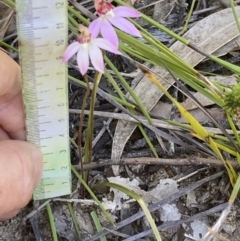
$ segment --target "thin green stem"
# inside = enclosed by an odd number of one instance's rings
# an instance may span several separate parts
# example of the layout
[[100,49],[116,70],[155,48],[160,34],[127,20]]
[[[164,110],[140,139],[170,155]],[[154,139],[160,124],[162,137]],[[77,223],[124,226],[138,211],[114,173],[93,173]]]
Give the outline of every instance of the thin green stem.
[[158,155],[156,150],[154,146],[151,142],[142,125],[141,124],[137,124],[137,125],[141,132],[143,136],[150,148],[156,158],[158,158]]
[[230,111],[226,111],[226,115],[227,115],[228,122],[233,132],[236,139],[238,145],[240,146],[240,138],[238,133],[237,132],[236,126],[235,125],[233,121],[229,112]]
[[186,32],[188,24],[192,15],[196,0],[193,0],[191,4],[191,6],[187,16],[187,18],[184,25],[182,31],[178,34],[180,35],[184,34]]
[[[133,104],[129,103],[124,100],[123,100],[116,96],[114,96],[110,94],[107,95],[112,99],[113,99],[119,103],[127,107],[127,108],[134,109],[135,109],[135,106]],[[69,75],[68,78],[73,81],[77,84],[82,86],[86,88],[86,83],[85,83],[82,81],[78,79],[74,78],[74,77]]]
[[6,48],[8,48],[16,52],[18,52],[18,49],[15,48],[10,45],[9,45],[6,43],[0,40],[0,46],[2,46]]
[[69,5],[68,7],[68,11],[71,13],[86,25],[88,26],[90,23],[91,22],[84,17],[77,11],[71,7]]
[[72,14],[68,14],[68,18],[71,23],[78,29],[79,28],[79,24],[78,23],[71,15]]
[[229,0],[230,5],[232,9],[233,15],[239,31],[240,33],[240,25],[239,18],[234,5],[234,1],[233,0]]
[[[91,215],[92,218],[98,233],[102,231],[103,231],[103,229],[99,220],[95,211],[93,211],[92,210]],[[106,237],[104,236],[100,238],[100,241],[107,241]]]
[[137,96],[135,93],[126,81],[120,74],[117,70],[116,68],[106,56],[104,58],[107,63],[117,76],[121,82],[122,84],[130,94],[137,104],[138,106],[141,110],[144,115],[149,122],[151,125],[152,123],[151,117],[150,117],[148,112],[144,106],[141,101]]
[[73,166],[71,166],[71,169],[74,174],[79,180],[87,191],[88,191],[89,194],[95,201],[99,206],[110,222],[115,226],[115,224],[109,213],[109,212],[106,211],[101,203],[93,192],[87,184],[83,179],[81,176]]
[[84,76],[87,88],[87,89],[84,96],[82,104],[82,110],[80,116],[79,128],[78,133],[78,142],[79,158],[79,165],[81,165],[81,169],[83,173],[83,177],[84,175],[83,167],[82,152],[82,138],[83,128],[84,112],[86,105],[87,101],[87,97],[88,99],[90,93],[90,89],[88,79],[88,78],[86,75]]
[[[92,160],[92,140],[93,136],[94,120],[94,111],[96,99],[97,91],[102,75],[101,73],[97,72],[96,73],[93,85],[92,95],[90,107],[90,111],[88,120],[87,133],[85,146],[85,150],[84,163],[90,163]],[[83,179],[87,182],[89,173],[88,171],[84,171]]]
[[53,241],[58,241],[57,233],[55,224],[54,219],[51,208],[50,204],[48,203],[46,206],[47,211],[50,223],[51,231],[52,231]]
[[73,209],[72,204],[69,202],[67,202],[67,204],[70,214],[72,218],[75,229],[76,232],[79,240],[80,241],[82,240],[81,234],[78,223],[76,217],[76,216]]
[[119,87],[116,82],[108,71],[105,71],[104,74],[107,78],[109,82],[113,87],[119,96],[123,101],[126,101],[124,95]]
[[13,8],[15,8],[15,3],[13,1],[9,0],[3,0],[4,3]]

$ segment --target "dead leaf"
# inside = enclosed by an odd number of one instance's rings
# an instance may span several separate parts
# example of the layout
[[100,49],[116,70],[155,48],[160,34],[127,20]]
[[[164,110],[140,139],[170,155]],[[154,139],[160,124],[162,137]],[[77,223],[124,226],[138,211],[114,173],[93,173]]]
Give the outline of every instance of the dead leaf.
[[170,0],[160,0],[162,1],[158,2],[154,5],[154,9],[153,18],[155,21],[160,22],[166,18],[171,12],[173,9],[175,5],[175,2],[173,2]]
[[[239,34],[231,9],[224,9],[205,18],[192,27],[184,36],[185,38],[189,40],[207,53],[213,53],[237,37]],[[121,158],[123,150],[127,141],[135,129],[137,125],[134,123],[123,121],[119,121],[116,128],[112,148],[112,159],[117,159]],[[162,92],[144,76],[134,90],[137,95],[148,110],[150,111],[162,96]],[[191,65],[195,66],[205,58],[202,55],[198,53],[179,42],[176,42],[171,46],[171,50]],[[162,81],[162,85],[167,89],[174,83],[174,81],[167,71],[159,67],[153,67],[151,70],[161,76],[169,82]],[[115,166],[113,170],[115,175],[118,175],[118,166]],[[236,7],[237,14],[240,16],[240,7]]]
[[14,10],[11,8],[5,5],[4,3],[0,2],[0,40],[2,40],[5,35],[6,32],[9,26],[14,15]]

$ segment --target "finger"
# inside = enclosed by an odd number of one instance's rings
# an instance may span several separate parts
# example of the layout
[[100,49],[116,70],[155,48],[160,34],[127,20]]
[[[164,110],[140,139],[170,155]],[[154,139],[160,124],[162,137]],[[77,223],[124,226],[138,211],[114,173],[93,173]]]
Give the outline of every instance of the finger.
[[41,177],[43,161],[42,160],[42,155],[38,149],[28,142],[12,140],[6,140],[4,141],[0,141],[0,168],[1,172],[0,179],[0,220],[7,218],[12,215],[14,215],[22,208],[27,205],[32,196],[33,191],[37,185]]
[[17,215],[20,210],[18,209],[19,210],[10,211],[12,212],[5,213],[0,216],[0,221],[4,221],[12,218]]
[[5,133],[7,132],[0,127],[0,140],[6,140],[10,139],[10,135],[9,137],[8,133]]
[[12,101],[7,104],[1,109],[0,110],[0,124],[5,131],[7,132],[10,137],[10,138],[18,140],[26,140],[25,124],[23,106],[21,93],[15,97]]
[[0,74],[1,72],[0,79],[1,84],[0,87],[0,124],[5,131],[8,132],[10,137],[13,138],[25,140],[25,136],[24,125],[25,127],[24,116],[23,105],[21,89],[21,82],[20,67],[6,54],[2,51],[0,51]]

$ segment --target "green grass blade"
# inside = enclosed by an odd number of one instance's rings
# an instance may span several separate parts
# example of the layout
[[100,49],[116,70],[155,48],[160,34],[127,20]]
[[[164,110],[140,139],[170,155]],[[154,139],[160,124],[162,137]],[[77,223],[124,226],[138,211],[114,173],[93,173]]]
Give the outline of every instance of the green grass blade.
[[[91,215],[92,218],[98,233],[102,231],[103,231],[101,224],[99,220],[95,211],[93,211],[92,210]],[[102,241],[107,241],[106,237],[104,236],[99,239]]]
[[53,241],[58,241],[57,233],[55,224],[54,219],[51,208],[50,204],[48,203],[46,206],[47,213],[49,218],[51,230],[53,239]]
[[240,33],[240,25],[239,18],[236,11],[234,4],[234,1],[233,0],[229,0],[230,6],[231,6],[235,21],[237,25],[239,31]]
[[79,227],[74,211],[71,203],[69,202],[67,202],[67,204],[70,214],[72,218],[75,230],[77,234],[79,240],[82,240],[81,233]]
[[111,215],[106,211],[101,203],[96,196],[92,191],[88,185],[86,183],[81,176],[73,166],[71,166],[71,169],[74,174],[79,180],[83,185],[86,190],[87,190],[90,195],[95,201],[99,206],[108,219],[112,224],[113,225],[115,226],[115,224],[113,220],[112,219]]
[[4,3],[13,8],[15,8],[15,3],[13,1],[9,0],[3,0]]
[[10,49],[16,52],[18,52],[18,49],[15,48],[10,45],[9,45],[6,43],[0,40],[0,46],[2,46],[8,49]]
[[125,187],[115,183],[105,182],[106,183],[102,183],[95,186],[94,188],[102,187],[103,186],[107,186],[118,190],[122,192],[135,199],[139,204],[143,210],[148,221],[152,229],[154,234],[157,241],[162,241],[162,240],[156,225],[151,215],[151,214],[148,209],[146,204],[140,195],[139,195],[133,191],[128,189]]
[[235,200],[239,192],[240,186],[240,175],[238,175],[237,179],[232,192],[230,198],[229,197],[229,202],[233,203]]

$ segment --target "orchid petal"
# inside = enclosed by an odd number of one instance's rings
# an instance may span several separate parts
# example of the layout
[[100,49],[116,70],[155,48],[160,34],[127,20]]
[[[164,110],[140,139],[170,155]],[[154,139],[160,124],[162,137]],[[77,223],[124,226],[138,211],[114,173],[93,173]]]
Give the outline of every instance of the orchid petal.
[[92,43],[100,48],[108,51],[113,53],[121,55],[121,52],[114,46],[108,41],[105,39],[101,38],[97,38],[93,40],[92,39]]
[[136,18],[141,16],[141,14],[137,11],[135,9],[123,6],[118,6],[120,7],[117,7],[112,10],[116,18],[117,17],[127,17]]
[[96,10],[98,10],[100,6],[100,3],[103,1],[101,0],[95,0],[94,2],[94,6]]
[[77,55],[77,61],[79,69],[81,74],[83,75],[87,72],[89,65],[89,58],[88,49],[83,47],[82,46]]
[[116,17],[112,18],[107,19],[116,27],[125,32],[129,34],[137,37],[141,37],[141,34],[137,28],[129,21],[121,17]]
[[119,43],[117,35],[114,29],[111,24],[108,21],[104,20],[106,21],[102,21],[101,32],[102,35],[104,39],[108,40],[114,47],[118,48]]
[[89,27],[89,31],[91,35],[91,36],[93,39],[97,37],[98,36],[101,29],[101,26],[103,21],[104,20],[100,17],[96,19],[90,23]]
[[102,73],[104,73],[104,65],[102,53],[100,49],[94,44],[91,44],[89,49],[89,53],[91,61],[91,62],[94,68],[98,71]]
[[63,58],[63,62],[67,62],[70,58],[78,52],[80,47],[80,45],[77,41],[72,43],[67,47],[67,48],[64,53]]

